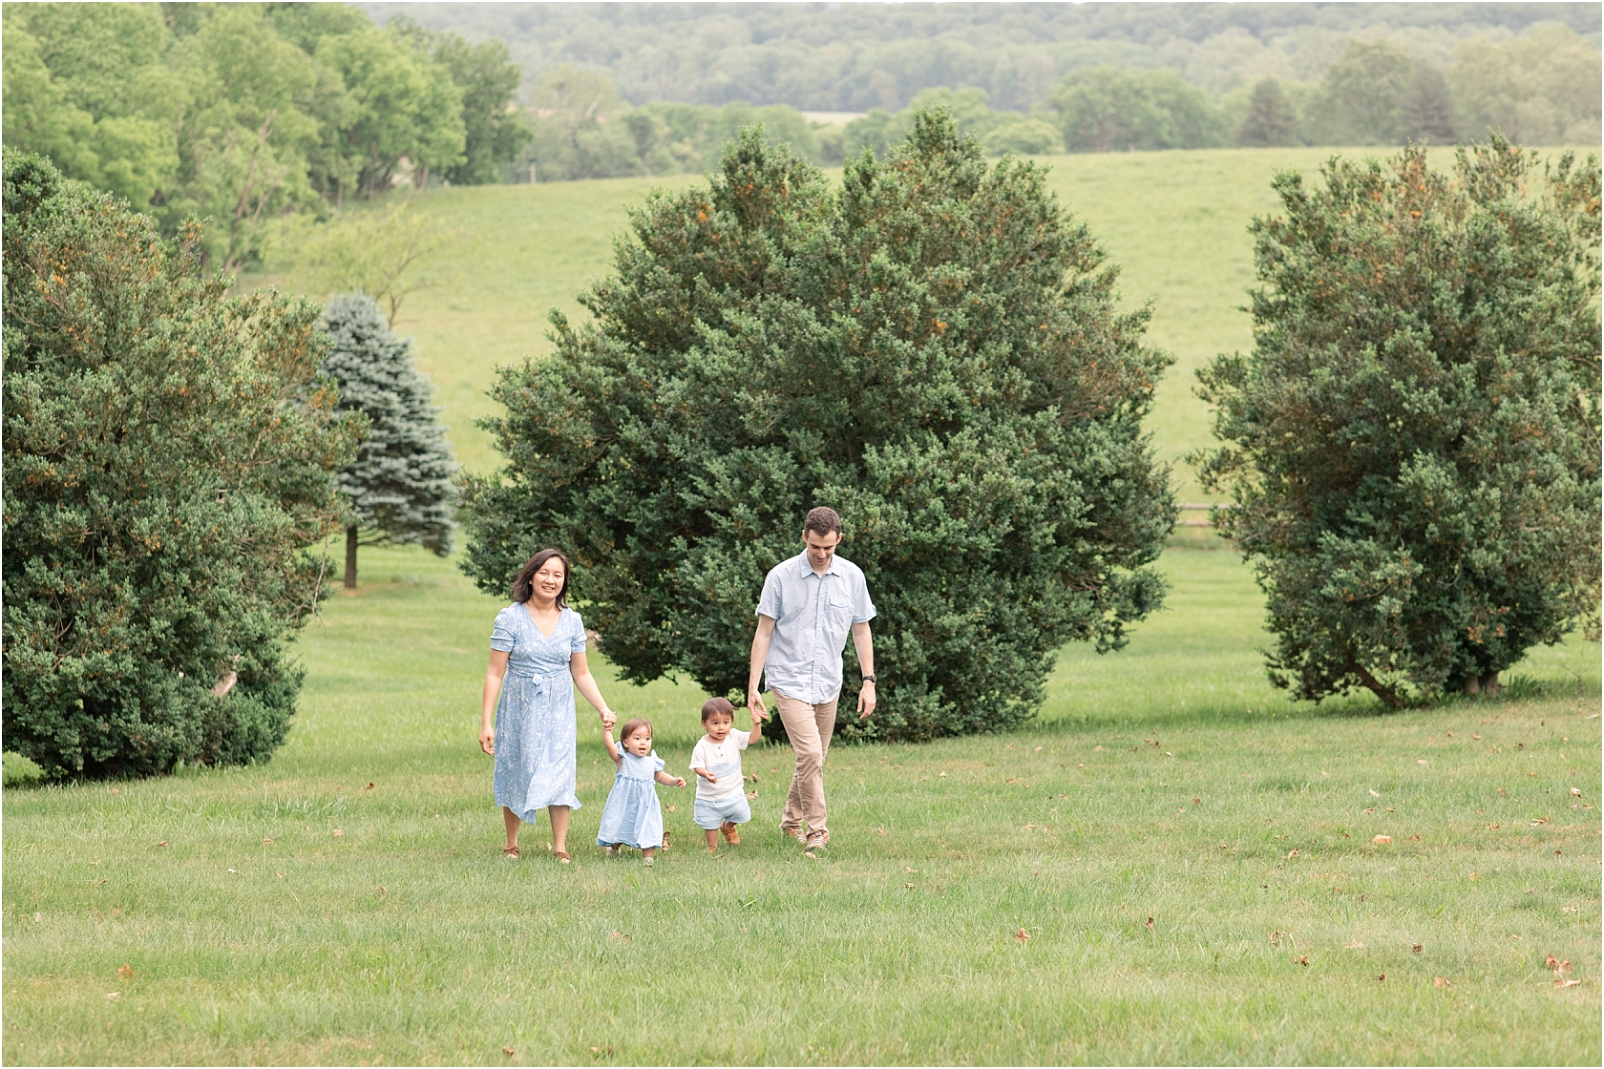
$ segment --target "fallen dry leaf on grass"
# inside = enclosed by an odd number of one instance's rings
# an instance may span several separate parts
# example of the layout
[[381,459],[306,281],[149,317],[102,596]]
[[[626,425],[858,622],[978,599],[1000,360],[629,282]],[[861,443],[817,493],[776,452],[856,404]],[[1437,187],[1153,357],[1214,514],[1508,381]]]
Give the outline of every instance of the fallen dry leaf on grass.
[[1414,943],[1411,948],[1414,953],[1421,953],[1423,950],[1423,945],[1419,943]]
[[1103,751],[1104,747],[1100,745],[1094,747],[1094,752]]
[[1367,789],[1369,794],[1373,797],[1380,797],[1380,794],[1372,789]]
[[166,839],[155,844],[159,847],[167,847],[171,844]]
[[1154,917],[1149,916],[1145,922],[1145,926],[1149,931],[1153,931],[1155,927]]
[[118,967],[116,972],[118,979],[124,981],[131,980],[135,974],[135,971],[130,964],[125,964]]
[[677,803],[668,806],[668,812],[675,812],[677,809]]
[[1563,961],[1556,959],[1553,955],[1549,955],[1546,960],[1545,966],[1557,974],[1561,974],[1570,971],[1571,963],[1567,960]]
[[1020,927],[1015,934],[1016,940],[1022,944],[1027,943],[1031,937],[1024,927]]
[[1374,844],[1385,845],[1391,844],[1392,840],[1389,835],[1379,834],[1372,839]]
[[1474,881],[1479,878],[1478,873],[1473,872],[1468,875],[1468,880]]
[[886,835],[886,830],[881,826],[877,828],[877,834],[884,836]]
[[1423,766],[1427,765],[1427,761],[1423,759],[1417,759],[1416,763],[1419,766]]
[[1040,752],[1044,749],[1042,748],[1044,747],[1038,746],[1034,748],[1034,752]]
[[502,1049],[503,1054],[509,1057],[515,1054],[514,1048],[507,1046],[503,1046]]
[[751,791],[746,793],[746,797],[750,800],[756,799],[758,796],[758,791]]
[[616,929],[610,932],[609,939],[615,942],[622,943],[628,941],[630,937],[626,934]]
[[1289,860],[1299,854],[1299,849],[1294,848],[1287,854],[1284,860]]
[[330,833],[334,837],[343,837],[346,833],[341,829],[335,829]]
[[381,883],[378,887],[378,895],[382,898],[387,896],[387,887]]
[[1433,985],[1437,988],[1446,988],[1452,986],[1451,983],[1441,976],[1435,976],[1433,980]]
[[1268,938],[1269,945],[1273,947],[1278,948],[1280,944],[1281,934],[1278,930],[1271,932]]
[[110,992],[105,995],[105,999],[114,1001],[120,998],[120,992]]
[[1296,963],[1307,968],[1310,963],[1307,955],[1303,955],[1294,959]]
[[1580,797],[1582,793],[1581,788],[1574,787],[1570,787],[1570,794],[1575,797]]
[[1378,974],[1377,978],[1378,982],[1384,982],[1386,979],[1386,974]]
[[1351,941],[1345,945],[1344,949],[1364,949],[1364,944],[1356,939]]
[[1553,981],[1555,988],[1566,988],[1578,985],[1582,982],[1576,979],[1565,979],[1557,978]]
[[367,790],[375,789],[375,783],[370,782],[366,784],[364,789]]

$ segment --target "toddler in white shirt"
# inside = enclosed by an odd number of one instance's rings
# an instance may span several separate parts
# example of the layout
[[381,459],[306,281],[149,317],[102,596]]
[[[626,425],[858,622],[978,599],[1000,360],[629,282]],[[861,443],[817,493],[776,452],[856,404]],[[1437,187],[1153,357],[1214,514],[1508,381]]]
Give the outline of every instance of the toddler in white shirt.
[[709,851],[716,852],[719,833],[732,846],[740,843],[737,826],[750,821],[751,816],[744,790],[740,752],[761,739],[761,717],[753,710],[751,732],[732,733],[735,709],[726,698],[714,698],[703,704],[701,716],[705,734],[692,751],[691,766],[698,779],[693,818],[696,825],[704,830]]

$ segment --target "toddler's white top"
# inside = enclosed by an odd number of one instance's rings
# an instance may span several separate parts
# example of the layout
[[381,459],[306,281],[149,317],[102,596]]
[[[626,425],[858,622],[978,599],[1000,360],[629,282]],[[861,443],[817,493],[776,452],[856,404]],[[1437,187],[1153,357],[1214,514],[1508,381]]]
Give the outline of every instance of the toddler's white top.
[[695,745],[691,760],[691,767],[705,769],[717,776],[717,784],[710,784],[702,776],[697,776],[697,797],[709,801],[720,801],[743,795],[743,785],[740,753],[749,746],[749,731],[732,730],[721,743],[715,743],[706,735]]

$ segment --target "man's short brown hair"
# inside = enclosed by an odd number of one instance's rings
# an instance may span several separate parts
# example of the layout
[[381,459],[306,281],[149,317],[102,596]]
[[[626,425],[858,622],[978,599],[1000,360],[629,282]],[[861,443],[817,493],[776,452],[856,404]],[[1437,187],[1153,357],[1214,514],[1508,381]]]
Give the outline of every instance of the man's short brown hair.
[[807,515],[804,524],[803,533],[814,532],[821,535],[833,533],[839,536],[843,533],[840,517],[833,509],[821,506],[811,509]]

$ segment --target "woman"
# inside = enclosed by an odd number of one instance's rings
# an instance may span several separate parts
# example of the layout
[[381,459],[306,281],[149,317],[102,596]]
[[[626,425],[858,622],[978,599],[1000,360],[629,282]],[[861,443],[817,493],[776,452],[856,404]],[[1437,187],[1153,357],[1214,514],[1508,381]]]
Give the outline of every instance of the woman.
[[599,713],[603,727],[612,727],[617,719],[604,701],[587,666],[582,618],[565,604],[570,568],[566,556],[558,549],[539,550],[520,571],[512,586],[513,604],[502,610],[495,619],[489,664],[483,688],[481,748],[496,759],[494,777],[495,802],[503,807],[506,836],[503,857],[519,858],[518,835],[522,823],[535,821],[539,807],[548,808],[555,856],[564,865],[571,861],[565,845],[571,810],[581,806],[575,795],[576,765],[574,686]]

